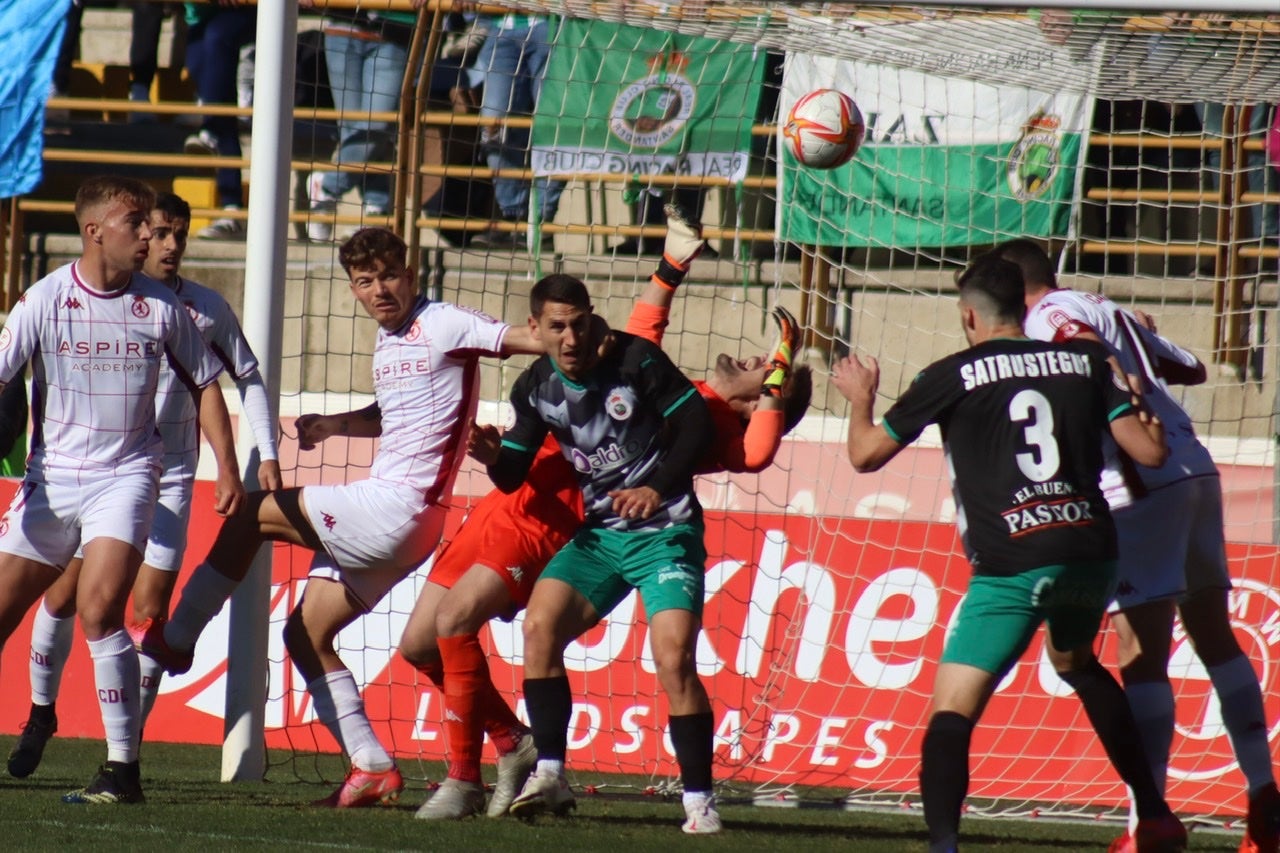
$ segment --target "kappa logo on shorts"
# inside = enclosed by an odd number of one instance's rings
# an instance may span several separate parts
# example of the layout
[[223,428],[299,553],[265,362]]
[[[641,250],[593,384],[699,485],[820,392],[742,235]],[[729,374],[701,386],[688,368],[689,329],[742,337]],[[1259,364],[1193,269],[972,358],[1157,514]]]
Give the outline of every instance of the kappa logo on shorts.
[[6,516],[0,519],[0,537],[4,537],[9,532],[10,526],[8,517]]
[[[1196,656],[1180,620],[1175,626],[1168,672],[1177,698],[1175,735],[1169,765],[1170,779],[1193,780],[1214,779],[1234,770],[1236,763],[1218,702],[1205,668]],[[1280,717],[1273,699],[1280,684],[1276,667],[1280,659],[1280,592],[1256,581],[1236,578],[1229,596],[1229,617],[1244,653],[1252,662],[1259,677],[1269,722],[1268,741],[1273,740],[1280,732]]]
[[328,530],[332,531],[336,524],[336,518],[331,514],[322,512],[322,520],[324,525]]
[[135,317],[142,318],[149,316],[151,310],[144,296],[140,295],[135,295],[134,300],[130,308],[131,312]]
[[507,566],[506,570],[516,584],[521,583],[523,578],[523,570],[521,566]]

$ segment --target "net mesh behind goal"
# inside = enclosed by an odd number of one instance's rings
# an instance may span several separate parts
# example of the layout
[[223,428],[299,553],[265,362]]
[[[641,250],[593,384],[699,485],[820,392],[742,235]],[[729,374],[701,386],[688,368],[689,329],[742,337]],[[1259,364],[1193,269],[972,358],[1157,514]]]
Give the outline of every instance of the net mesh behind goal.
[[[915,803],[921,734],[944,635],[968,583],[939,441],[929,435],[877,475],[854,475],[844,455],[845,403],[827,383],[831,359],[854,350],[882,363],[880,414],[926,363],[962,347],[950,277],[973,253],[1002,239],[1035,235],[1062,253],[1064,282],[1152,314],[1163,333],[1213,364],[1208,384],[1185,391],[1185,402],[1224,475],[1235,629],[1260,673],[1272,728],[1279,722],[1274,649],[1280,639],[1272,495],[1277,175],[1265,162],[1264,133],[1280,95],[1280,22],[1250,17],[994,11],[836,3],[569,3],[522,3],[523,12],[555,15],[540,102],[501,133],[477,118],[475,90],[492,55],[474,43],[528,22],[423,12],[429,50],[446,50],[424,102],[453,123],[419,122],[404,139],[419,146],[422,197],[408,200],[424,285],[432,295],[523,323],[528,289],[538,275],[561,270],[587,279],[598,311],[620,328],[657,258],[634,254],[662,231],[640,208],[650,191],[695,199],[719,258],[699,260],[677,298],[663,347],[692,378],[705,377],[719,353],[761,355],[770,339],[767,308],[780,303],[800,317],[817,382],[812,409],[765,473],[701,477],[698,491],[707,512],[707,606],[697,659],[716,711],[716,781],[730,791],[785,800],[803,796],[842,802]],[[970,802],[1000,801],[999,812],[1112,809],[1125,795],[1071,693],[1051,672],[1039,639],[998,690],[973,738]],[[568,650],[575,703],[568,761],[577,784],[674,787],[677,776],[642,610],[634,596]],[[373,325],[349,296],[333,242],[299,224],[288,289],[283,415],[342,412],[369,404]],[[444,756],[440,694],[393,652],[426,573],[421,570],[338,638],[380,735],[406,768]],[[1179,706],[1169,792],[1175,809],[1196,814],[1238,814],[1244,791],[1206,674],[1178,627],[1171,666]],[[667,126],[682,92],[732,108],[751,130],[727,143],[742,172],[695,174],[689,163],[713,163],[711,135],[680,131],[654,148],[605,146],[569,84],[589,72],[597,93],[635,91],[633,125]],[[315,719],[277,637],[306,580],[307,555],[276,548],[267,740],[293,756],[271,774],[316,777],[310,754],[337,749]],[[829,172],[804,169],[780,151],[774,132],[799,94],[825,86],[844,90],[863,108],[869,135],[852,164]],[[498,142],[527,147],[608,151],[556,174],[565,188],[552,218],[535,209],[505,219],[487,196]],[[337,162],[358,180],[335,199],[299,191],[299,210],[337,235],[390,215],[369,205],[368,177],[395,164],[394,129],[366,166]],[[286,440],[282,460],[298,483],[351,481],[366,476],[373,442],[335,439],[308,453]],[[495,682],[520,713],[520,619],[490,624],[483,634]],[[484,367],[481,422],[496,422],[523,361]],[[726,69],[701,53],[720,42],[758,82],[728,105]],[[470,461],[458,478],[449,535],[490,483]],[[1051,194],[1029,193],[1016,159],[1038,144]],[[503,249],[474,239],[493,231],[520,235]],[[315,150],[316,176],[336,169],[329,148]],[[1114,635],[1104,632],[1102,659],[1114,663]],[[547,161],[512,173],[527,185]],[[662,49],[646,53],[641,34],[657,35]],[[604,46],[582,61],[588,35]]]

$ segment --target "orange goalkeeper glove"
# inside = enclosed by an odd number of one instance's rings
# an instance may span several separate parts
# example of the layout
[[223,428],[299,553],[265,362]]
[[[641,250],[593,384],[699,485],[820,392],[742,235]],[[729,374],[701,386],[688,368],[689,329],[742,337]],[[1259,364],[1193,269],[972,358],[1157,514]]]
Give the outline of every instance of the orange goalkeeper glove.
[[665,239],[663,256],[654,277],[662,284],[674,290],[682,282],[694,259],[702,252],[706,245],[702,237],[702,226],[677,205],[670,203],[664,205],[664,212],[667,218],[667,233]]
[[775,342],[773,354],[770,358],[770,368],[766,373],[760,393],[777,397],[781,396],[783,387],[790,373],[794,353],[799,350],[801,335],[799,324],[791,313],[780,306],[775,306],[771,314],[778,327],[778,336]]

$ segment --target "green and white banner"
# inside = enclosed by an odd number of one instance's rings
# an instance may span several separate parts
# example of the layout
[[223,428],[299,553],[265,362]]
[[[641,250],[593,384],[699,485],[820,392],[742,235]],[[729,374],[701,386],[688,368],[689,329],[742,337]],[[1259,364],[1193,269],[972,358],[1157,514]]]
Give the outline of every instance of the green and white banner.
[[[863,147],[849,164],[827,172],[801,167],[779,141],[779,239],[796,243],[854,247],[937,247],[987,244],[1014,237],[1067,235],[1093,99],[1079,94],[1056,94],[1017,86],[985,84],[966,79],[864,62],[788,54],[779,114],[784,118],[797,99],[813,89],[835,88],[851,96],[861,109],[867,128]],[[1088,79],[1088,69],[1082,65],[1079,79]]]
[[764,53],[749,45],[595,21],[563,20],[550,56],[537,105],[532,132],[532,168],[537,175],[604,173],[633,175],[686,174],[741,179],[747,174],[750,132],[759,97]]

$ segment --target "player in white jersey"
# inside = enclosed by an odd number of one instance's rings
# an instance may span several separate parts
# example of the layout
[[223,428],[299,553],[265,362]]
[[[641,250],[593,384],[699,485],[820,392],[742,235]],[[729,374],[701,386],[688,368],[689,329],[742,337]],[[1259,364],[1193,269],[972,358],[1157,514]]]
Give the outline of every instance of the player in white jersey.
[[183,307],[165,286],[138,272],[147,258],[153,192],[137,180],[106,177],[87,180],[77,192],[76,213],[84,248],[81,258],[33,285],[16,305],[0,335],[0,381],[10,381],[31,361],[33,378],[32,409],[35,426],[26,476],[0,526],[0,642],[9,637],[44,590],[56,580],[83,542],[83,562],[76,594],[81,626],[89,642],[108,749],[107,761],[88,786],[63,798],[72,803],[142,802],[137,753],[140,734],[139,672],[137,656],[123,625],[125,605],[141,560],[158,493],[163,447],[156,426],[155,400],[163,360],[181,375],[198,400],[201,422],[219,460],[216,510],[233,514],[244,500],[225,403],[215,383],[220,370]]
[[539,352],[528,327],[512,327],[480,312],[428,300],[420,294],[401,239],[386,229],[368,228],[358,232],[339,249],[339,260],[350,277],[353,296],[380,326],[373,356],[374,405],[341,415],[304,415],[297,420],[300,447],[305,451],[332,435],[381,438],[367,481],[251,493],[247,512],[224,524],[208,556],[187,583],[168,623],[152,621],[130,629],[140,651],[159,660],[171,674],[188,670],[196,639],[245,575],[252,557],[264,541],[284,541],[316,551],[303,599],[289,616],[284,634],[292,662],[304,676],[317,715],[351,759],[351,769],[344,783],[319,805],[357,807],[395,800],[403,786],[402,776],[372,730],[353,676],[334,650],[333,639],[340,630],[373,607],[388,590],[425,561],[438,544],[457,471],[477,402],[478,356]]
[[[143,273],[167,285],[185,306],[207,346],[235,380],[242,399],[242,410],[253,428],[260,456],[259,481],[263,489],[278,489],[281,485],[274,426],[257,362],[228,303],[217,292],[179,276],[179,268],[186,249],[190,215],[190,205],[173,193],[160,193],[150,215],[151,239]],[[176,372],[163,363],[156,401],[157,420],[165,450],[159,497],[142,564],[133,588],[132,622],[166,616],[185,550],[199,449],[198,414],[192,396]],[[30,663],[32,706],[18,743],[8,757],[8,773],[21,779],[37,769],[47,742],[57,729],[55,702],[72,641],[79,556],[47,592],[33,622]],[[142,685],[156,688],[163,671],[152,658],[140,658]],[[143,699],[154,700],[156,689],[143,689]],[[142,712],[144,725],[152,703],[146,700]]]
[[1221,484],[1215,464],[1197,437],[1190,417],[1170,393],[1169,384],[1193,385],[1205,381],[1207,371],[1195,356],[1160,336],[1145,322],[1102,296],[1057,287],[1053,263],[1037,243],[1029,240],[1011,240],[993,250],[1022,268],[1025,279],[1028,335],[1042,340],[1094,339],[1105,344],[1128,374],[1140,377],[1143,396],[1165,425],[1170,452],[1167,464],[1155,469],[1134,467],[1122,454],[1112,452],[1101,482],[1116,521],[1119,543],[1119,568],[1114,620],[1118,636],[1121,674],[1156,780],[1164,784],[1175,721],[1174,700],[1167,669],[1176,606],[1195,651],[1209,674],[1236,757],[1248,786],[1247,830],[1242,850],[1276,850],[1280,842],[1280,799],[1272,769],[1265,712],[1256,672],[1238,644],[1230,622],[1227,595],[1231,585],[1226,565]]

